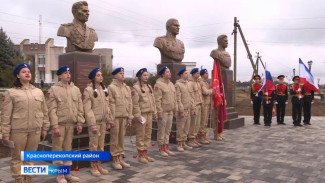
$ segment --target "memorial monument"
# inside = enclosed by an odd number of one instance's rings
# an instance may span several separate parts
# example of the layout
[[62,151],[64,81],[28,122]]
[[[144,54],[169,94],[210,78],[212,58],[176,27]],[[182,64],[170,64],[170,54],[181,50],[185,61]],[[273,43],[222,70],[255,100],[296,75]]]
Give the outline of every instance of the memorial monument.
[[235,112],[235,107],[233,101],[233,89],[234,91],[233,84],[233,71],[229,69],[231,66],[231,58],[230,54],[225,50],[228,46],[228,39],[227,35],[219,35],[217,39],[218,44],[218,48],[211,51],[210,55],[214,60],[215,61],[220,62],[222,79],[224,87],[226,101],[228,121],[224,124],[224,128],[226,129],[230,129],[239,127],[244,126],[244,118],[238,118],[238,114],[239,113]]
[[161,62],[157,67],[157,71],[159,71],[161,67],[165,65],[171,70],[172,74],[172,76],[171,81],[175,83],[176,80],[177,72],[181,69],[185,67],[185,65],[181,63],[184,57],[185,49],[184,45],[182,41],[176,38],[176,37],[179,33],[180,25],[177,19],[171,18],[166,23],[166,28],[167,32],[165,36],[157,37],[154,42],[153,46],[159,49],[161,56]]
[[[71,79],[75,85],[79,87],[82,93],[84,89],[89,82],[88,75],[93,68],[100,67],[100,56],[92,53],[94,47],[94,43],[98,40],[97,35],[94,29],[87,27],[86,23],[89,17],[88,3],[85,1],[80,1],[73,4],[72,9],[72,13],[74,17],[73,22],[66,24],[62,24],[58,30],[57,36],[67,37],[67,44],[66,51],[67,53],[59,55],[59,67],[65,65],[69,65],[72,70],[71,75]],[[81,134],[74,136],[72,142],[72,151],[89,151],[89,140],[88,127],[85,125]],[[38,150],[42,151],[50,151],[52,148],[52,144],[51,133],[49,133],[45,141],[40,144]],[[89,167],[91,162],[87,161],[73,161],[71,168],[76,168]],[[105,138],[105,145],[104,147],[105,151],[109,151],[110,134],[106,131]],[[76,127],[74,130],[76,131]]]
[[96,41],[99,41],[95,30],[87,26],[86,23],[88,21],[89,15],[88,3],[85,1],[80,1],[73,4],[72,9],[72,13],[74,18],[72,23],[62,24],[61,25],[58,30],[57,35],[63,37],[67,37],[67,42],[66,53],[59,56],[59,67],[63,65],[69,65],[72,69],[72,80],[80,89],[82,93],[89,81],[88,74],[92,68],[100,67],[100,56],[96,54],[92,54],[93,49]]

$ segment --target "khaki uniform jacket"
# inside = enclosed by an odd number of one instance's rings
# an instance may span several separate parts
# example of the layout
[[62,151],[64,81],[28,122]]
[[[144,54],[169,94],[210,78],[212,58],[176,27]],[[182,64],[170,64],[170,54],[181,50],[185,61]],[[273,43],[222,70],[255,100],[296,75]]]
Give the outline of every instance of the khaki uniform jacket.
[[110,109],[113,117],[116,118],[128,118],[128,120],[132,120],[133,119],[132,110],[132,104],[131,91],[129,87],[124,83],[118,83],[117,81],[113,80],[113,82],[108,86],[110,98]]
[[202,79],[200,81],[202,91],[203,99],[203,104],[206,105],[210,105],[211,103],[211,95],[213,91],[212,90],[211,88],[210,90],[210,86],[208,82]]
[[72,124],[76,123],[79,125],[85,123],[83,106],[80,89],[71,82],[69,84],[65,84],[60,81],[53,85],[49,90],[47,94],[47,104],[49,111],[49,115],[52,129],[57,128],[59,124],[61,125],[68,124]]
[[46,105],[44,96],[43,92],[39,89],[31,85],[30,89],[22,88],[10,88],[3,94],[2,101],[1,124],[3,137],[9,137],[10,132],[30,132],[44,130],[49,130],[50,124],[48,116],[48,110]]
[[194,109],[193,102],[193,96],[191,96],[193,92],[190,89],[190,87],[188,81],[187,81],[180,79],[178,80],[177,80],[175,85],[176,91],[176,95],[178,108],[178,112],[184,112],[184,110],[192,110]]
[[177,102],[176,97],[176,92],[174,84],[170,81],[166,81],[162,78],[159,78],[159,80],[158,78],[154,87],[154,93],[156,104],[157,112],[158,116],[162,116],[163,111],[164,112],[168,112],[173,111],[175,115],[178,110]]
[[94,128],[96,127],[96,124],[110,123],[113,121],[109,105],[109,96],[106,97],[104,91],[101,86],[97,87],[97,96],[95,99],[94,94],[94,90],[91,83],[85,89],[82,97],[83,99],[83,105],[85,113],[85,118],[86,122],[89,127]]
[[201,86],[199,79],[194,80],[192,77],[191,77],[189,81],[190,89],[193,93],[192,94],[194,102],[194,107],[203,103],[202,91]]
[[155,117],[157,113],[155,99],[153,92],[153,90],[151,86],[143,83],[141,88],[140,83],[138,80],[134,85],[132,91],[133,112],[133,116],[137,118],[141,117],[141,113],[152,113]]

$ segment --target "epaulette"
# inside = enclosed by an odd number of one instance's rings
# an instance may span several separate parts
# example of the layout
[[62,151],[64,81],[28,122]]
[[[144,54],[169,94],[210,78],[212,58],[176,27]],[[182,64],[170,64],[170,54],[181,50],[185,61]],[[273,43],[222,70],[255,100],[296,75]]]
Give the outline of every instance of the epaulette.
[[61,26],[72,26],[74,24],[72,23],[64,23],[66,24],[61,24]]

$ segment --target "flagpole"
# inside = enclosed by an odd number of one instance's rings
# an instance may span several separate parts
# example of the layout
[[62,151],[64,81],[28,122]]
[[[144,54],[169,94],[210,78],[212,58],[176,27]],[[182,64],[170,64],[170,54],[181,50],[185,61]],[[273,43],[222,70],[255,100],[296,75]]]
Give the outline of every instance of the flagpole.
[[266,84],[267,80],[266,65],[266,61],[265,63],[265,88],[267,93],[266,100],[267,98],[266,104],[268,104],[268,95],[267,82]]
[[299,92],[299,97],[298,97],[300,101],[301,96],[301,92],[300,83],[300,61],[299,63],[299,81],[298,86],[300,87],[298,87],[300,91]]

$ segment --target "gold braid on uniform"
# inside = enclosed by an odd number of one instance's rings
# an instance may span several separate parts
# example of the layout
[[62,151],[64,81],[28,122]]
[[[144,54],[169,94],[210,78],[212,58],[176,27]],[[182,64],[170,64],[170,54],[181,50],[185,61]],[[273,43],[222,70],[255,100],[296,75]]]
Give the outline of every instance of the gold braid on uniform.
[[140,83],[140,88],[142,93],[146,93],[145,92],[142,88],[142,83],[140,77],[141,79],[142,74],[142,72],[138,77],[139,85]]
[[[141,77],[144,72],[142,73],[138,76],[138,80],[140,84],[140,88],[142,93],[145,93],[145,91],[143,91],[142,86]],[[148,83],[146,84],[150,91],[150,93],[153,93],[152,89],[150,88]]]
[[[95,84],[94,80],[92,80],[92,84],[94,92],[93,94],[96,99],[98,95],[97,91],[97,88],[95,88]],[[100,85],[102,88],[104,92],[106,97],[109,95],[107,90],[102,82],[101,81]]]
[[109,95],[107,90],[102,82],[100,84],[104,92],[106,97]]
[[149,87],[150,93],[153,93],[152,88],[148,86],[150,85],[148,83],[147,85],[148,89]]
[[97,91],[97,87],[96,89],[94,80],[92,80],[92,84],[94,92],[93,94],[96,99],[98,95]]

